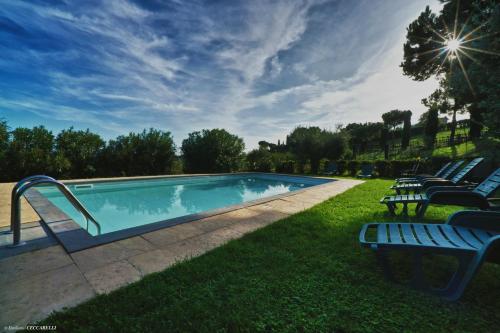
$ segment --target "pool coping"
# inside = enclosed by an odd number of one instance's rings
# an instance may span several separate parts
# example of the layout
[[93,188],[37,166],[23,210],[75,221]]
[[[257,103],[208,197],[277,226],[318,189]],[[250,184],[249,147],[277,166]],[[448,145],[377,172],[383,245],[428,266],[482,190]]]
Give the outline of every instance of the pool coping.
[[215,176],[256,174],[299,178],[320,179],[329,180],[324,183],[310,186],[302,189],[245,202],[220,208],[187,215],[108,233],[102,235],[92,236],[83,228],[71,218],[48,200],[37,189],[32,188],[25,193],[25,198],[37,213],[48,229],[61,245],[68,253],[72,253],[105,244],[137,236],[151,232],[181,224],[195,221],[241,209],[262,204],[279,199],[298,194],[311,189],[316,189],[330,185],[338,179],[326,177],[319,177],[301,176],[288,174],[253,172],[240,172],[238,173],[202,174],[153,176],[122,178],[76,180],[72,181],[64,181],[65,184],[70,184],[106,182],[115,182],[131,180],[145,180],[163,178],[209,176]]

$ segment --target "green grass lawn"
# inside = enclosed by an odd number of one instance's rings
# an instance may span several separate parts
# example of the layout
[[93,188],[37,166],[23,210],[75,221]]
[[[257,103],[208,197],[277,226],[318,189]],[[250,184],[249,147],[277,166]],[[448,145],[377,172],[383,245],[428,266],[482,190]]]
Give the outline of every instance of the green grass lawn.
[[[361,226],[364,222],[393,220],[386,213],[386,207],[378,203],[378,199],[388,192],[391,180],[372,180],[308,210],[285,219],[214,250],[202,256],[149,276],[138,282],[107,295],[99,296],[75,308],[50,316],[43,324],[57,325],[58,330],[76,332],[252,332],[256,331],[365,332],[489,332],[499,331],[500,315],[500,267],[489,264],[485,265],[460,302],[452,303],[385,281],[372,252],[359,246],[358,235]],[[426,221],[442,222],[454,208],[430,207]],[[452,264],[447,260],[438,258],[427,263],[435,279]],[[403,254],[392,259],[405,277],[410,263]]]

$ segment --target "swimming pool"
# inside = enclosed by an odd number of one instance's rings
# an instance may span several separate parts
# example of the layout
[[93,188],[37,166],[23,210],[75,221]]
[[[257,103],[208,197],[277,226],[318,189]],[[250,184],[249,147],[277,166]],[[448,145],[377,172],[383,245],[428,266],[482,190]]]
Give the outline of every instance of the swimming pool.
[[[117,232],[144,226],[191,216],[194,220],[197,214],[216,211],[221,209],[233,207],[243,204],[292,192],[332,181],[327,179],[268,174],[252,174],[244,174],[205,176],[183,176],[148,179],[139,179],[120,181],[107,181],[71,183],[66,184],[73,193],[95,218],[101,227],[101,235],[112,234]],[[98,236],[97,228],[92,224],[87,222],[83,217],[56,188],[43,186],[37,188],[38,192],[54,206],[68,216],[91,236]]]

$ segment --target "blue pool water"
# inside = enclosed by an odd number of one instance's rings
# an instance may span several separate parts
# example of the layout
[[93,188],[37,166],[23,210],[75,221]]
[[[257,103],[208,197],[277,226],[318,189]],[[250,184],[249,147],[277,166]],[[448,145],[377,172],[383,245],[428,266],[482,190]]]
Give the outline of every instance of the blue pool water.
[[[257,174],[241,174],[239,175],[176,177],[140,180],[114,181],[67,185],[70,189],[96,219],[101,226],[101,234],[117,231],[187,215],[216,209],[289,192],[328,182],[328,180],[305,177],[295,177],[279,175]],[[57,189],[50,187],[38,187],[39,192],[91,234],[96,235],[98,230],[91,224],[87,227],[86,221],[81,215]]]

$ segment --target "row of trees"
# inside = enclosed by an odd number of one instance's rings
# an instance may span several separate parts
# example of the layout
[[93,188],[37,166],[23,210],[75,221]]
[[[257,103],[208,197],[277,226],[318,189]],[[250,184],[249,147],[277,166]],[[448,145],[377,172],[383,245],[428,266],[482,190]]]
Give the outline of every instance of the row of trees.
[[5,121],[0,121],[0,181],[12,181],[34,174],[47,174],[59,178],[79,178],[148,175],[179,173],[210,173],[249,170],[257,171],[302,172],[308,171],[315,173],[320,171],[320,160],[325,159],[340,159],[350,153],[348,146],[349,138],[346,131],[333,132],[314,127],[297,127],[287,137],[286,142],[271,143],[261,140],[258,148],[245,155],[243,139],[222,129],[203,130],[190,133],[183,141],[179,150],[180,156],[176,156],[176,148],[171,133],[153,129],[121,136],[106,142],[97,134],[72,128],[62,131],[56,135],[42,126],[31,128],[17,128],[10,131]]
[[345,132],[341,131],[334,132],[325,130],[318,127],[303,127],[299,126],[292,131],[287,137],[285,144],[271,144],[265,141],[259,142],[259,148],[249,152],[247,156],[248,165],[251,170],[260,171],[296,172],[303,173],[306,171],[306,166],[310,167],[310,172],[317,173],[320,171],[320,162],[322,159],[335,160],[343,157],[350,152],[348,148],[348,143],[349,139]]
[[97,134],[72,128],[62,131],[56,135],[42,126],[31,128],[17,128],[10,131],[5,121],[0,121],[0,181],[16,180],[32,174],[47,174],[60,178],[76,178],[167,174],[185,172],[230,172],[242,169],[244,162],[244,144],[242,139],[221,129],[206,130],[190,133],[181,145],[182,159],[176,155],[176,148],[171,133],[153,129],[145,130],[139,133],[131,133],[106,142]]

